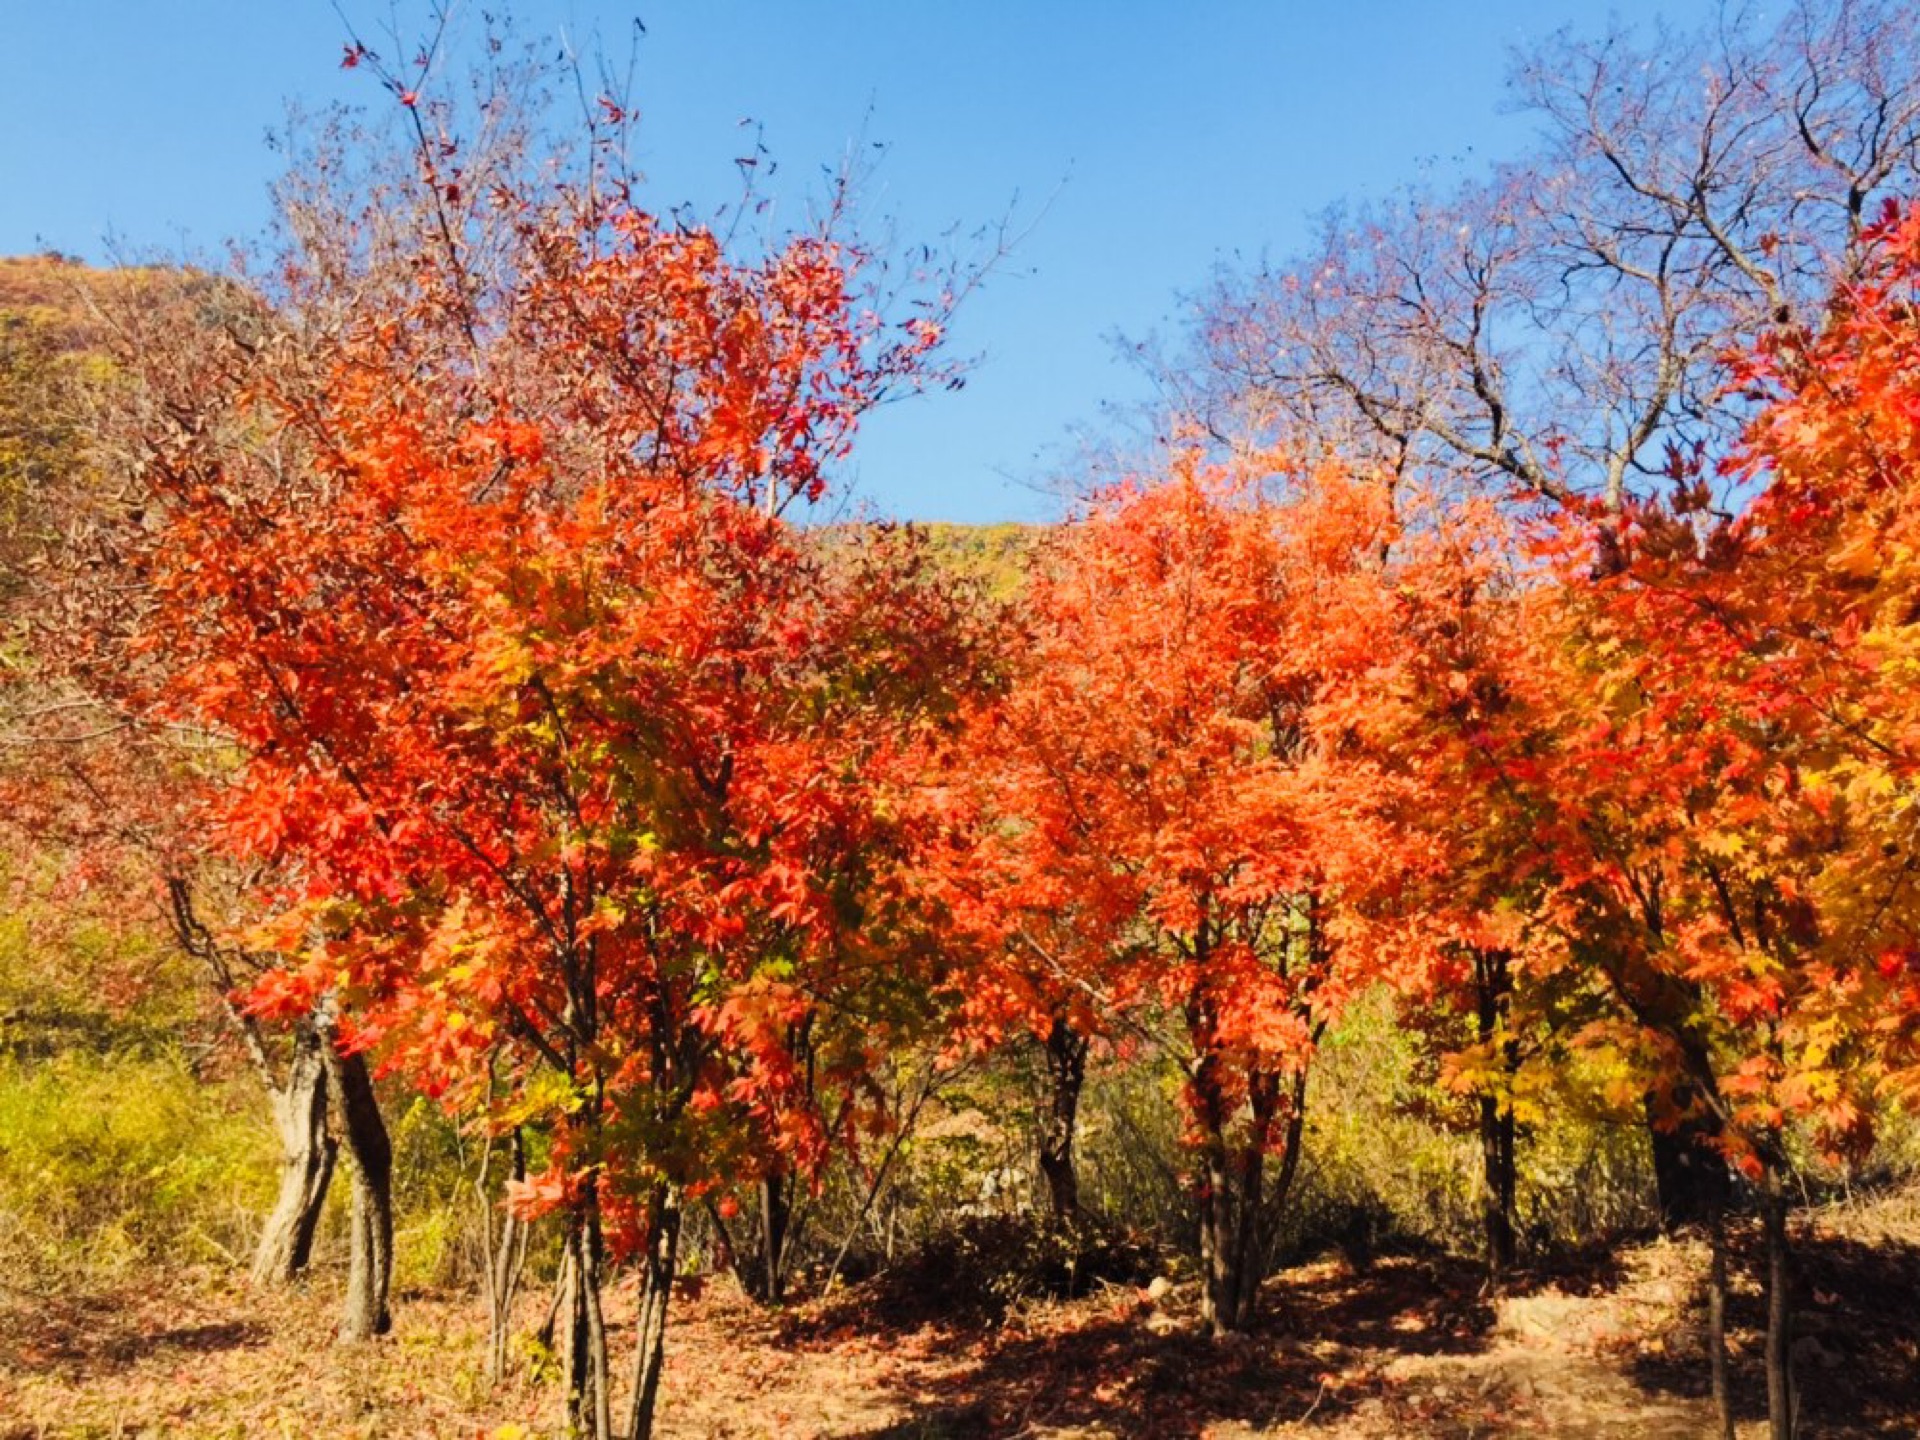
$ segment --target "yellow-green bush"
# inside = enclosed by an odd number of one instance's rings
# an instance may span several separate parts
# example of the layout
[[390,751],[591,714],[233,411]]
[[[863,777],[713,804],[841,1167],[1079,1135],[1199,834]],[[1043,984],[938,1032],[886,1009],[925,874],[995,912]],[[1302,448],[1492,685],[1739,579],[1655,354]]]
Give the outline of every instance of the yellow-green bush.
[[[402,1289],[477,1284],[485,1261],[485,1244],[472,1177],[478,1165],[477,1142],[464,1138],[439,1105],[420,1096],[406,1097],[404,1090],[383,1094],[394,1151],[395,1249],[395,1284]],[[497,1155],[494,1164],[496,1178],[506,1164],[505,1155]]]
[[243,1260],[273,1195],[278,1160],[275,1142],[261,1105],[238,1083],[209,1086],[176,1055],[146,1057],[71,1051],[40,1059],[0,1056],[0,1255],[12,1271],[50,1282],[76,1275],[112,1275],[136,1263]]

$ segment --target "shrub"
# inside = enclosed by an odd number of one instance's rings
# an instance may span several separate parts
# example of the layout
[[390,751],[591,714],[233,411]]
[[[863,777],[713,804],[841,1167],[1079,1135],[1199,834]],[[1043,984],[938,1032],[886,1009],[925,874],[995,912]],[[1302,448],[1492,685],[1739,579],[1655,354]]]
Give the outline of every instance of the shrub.
[[0,1055],[0,1263],[43,1281],[118,1275],[136,1263],[243,1260],[274,1193],[278,1160],[270,1127],[242,1082],[209,1086],[176,1054],[152,1056],[67,1051],[38,1062]]
[[872,1304],[889,1319],[926,1318],[963,1321],[995,1321],[1023,1301],[1076,1298],[1105,1283],[1143,1284],[1159,1272],[1159,1250],[1148,1238],[1092,1219],[1061,1225],[1035,1215],[999,1214],[960,1217],[927,1239],[881,1276],[871,1289]]

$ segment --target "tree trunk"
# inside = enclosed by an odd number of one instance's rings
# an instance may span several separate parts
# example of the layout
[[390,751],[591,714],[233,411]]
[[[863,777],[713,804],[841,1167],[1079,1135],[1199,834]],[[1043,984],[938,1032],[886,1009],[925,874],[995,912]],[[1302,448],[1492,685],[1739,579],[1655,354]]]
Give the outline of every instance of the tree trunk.
[[1650,1095],[1647,1101],[1648,1125],[1662,1227],[1668,1234],[1690,1225],[1710,1224],[1715,1210],[1725,1206],[1729,1197],[1726,1165],[1718,1144],[1720,1123],[1708,1112],[1688,1109],[1696,1095],[1691,1086],[1675,1086],[1673,1101],[1683,1109],[1679,1122],[1665,1127],[1656,1118],[1656,1099]]
[[1244,1330],[1251,1321],[1259,1280],[1256,1270],[1266,1146],[1278,1093],[1276,1076],[1256,1076],[1252,1082],[1250,1133],[1236,1144],[1228,1139],[1229,1118],[1217,1077],[1218,1058],[1204,1055],[1195,1067],[1194,1091],[1202,1135],[1204,1179],[1200,1220],[1203,1272],[1202,1317],[1214,1337]]
[[255,1284],[278,1284],[290,1281],[306,1268],[335,1161],[337,1144],[328,1127],[328,1053],[331,1049],[330,1027],[318,1018],[302,1021],[294,1033],[292,1055],[284,1084],[272,1092],[274,1117],[284,1153],[279,1194],[257,1245],[250,1276]]
[[[482,1209],[481,1217],[488,1244],[485,1279],[489,1323],[488,1368],[490,1381],[497,1386],[506,1378],[514,1303],[525,1261],[529,1226],[510,1209],[502,1207],[500,1229],[496,1237],[491,1226],[495,1200],[487,1181],[485,1162],[476,1184]],[[516,1125],[509,1135],[510,1182],[523,1182],[527,1171],[523,1131]],[[486,1161],[491,1162],[492,1150],[490,1141]]]
[[1726,1305],[1729,1292],[1724,1207],[1716,1207],[1709,1221],[1711,1253],[1708,1300],[1708,1348],[1711,1393],[1714,1401],[1721,1440],[1736,1440],[1728,1373],[1728,1354],[1726,1340]]
[[1267,1184],[1261,1211],[1261,1222],[1257,1237],[1255,1261],[1260,1278],[1273,1271],[1277,1258],[1277,1247],[1286,1206],[1299,1165],[1304,1131],[1304,1104],[1308,1087],[1308,1069],[1302,1068],[1294,1074],[1288,1099],[1288,1109],[1276,1168],[1271,1182]]
[[565,1394],[563,1434],[572,1438],[592,1434],[592,1371],[585,1291],[579,1259],[581,1249],[580,1220],[572,1216],[566,1242],[561,1278],[564,1285],[555,1337]]
[[783,1302],[787,1244],[792,1210],[793,1183],[791,1178],[775,1170],[762,1180],[760,1190],[760,1275],[758,1281],[759,1298],[776,1305]]
[[391,1327],[389,1307],[392,1263],[392,1148],[363,1053],[341,1055],[330,1042],[327,1051],[332,1076],[338,1091],[348,1151],[353,1160],[349,1276],[339,1338],[350,1343],[387,1333]]
[[1048,1189],[1051,1215],[1056,1222],[1067,1222],[1078,1216],[1079,1200],[1074,1155],[1077,1110],[1084,1081],[1088,1041],[1076,1033],[1064,1017],[1055,1017],[1045,1042],[1049,1080],[1049,1107],[1041,1130],[1039,1164]]
[[1510,1271],[1516,1262],[1514,1215],[1515,1201],[1515,1132],[1511,1107],[1495,1096],[1483,1095],[1480,1100],[1480,1135],[1483,1165],[1483,1226],[1489,1270],[1496,1276]]
[[1260,1277],[1255,1262],[1264,1165],[1264,1149],[1253,1145],[1229,1146],[1210,1137],[1207,1142],[1207,1189],[1202,1201],[1202,1246],[1205,1283],[1202,1296],[1202,1317],[1214,1337],[1246,1329],[1251,1321]]
[[1770,1163],[1764,1177],[1762,1201],[1767,1263],[1767,1328],[1765,1350],[1770,1440],[1793,1440],[1797,1425],[1797,1397],[1794,1392],[1791,1362],[1792,1329],[1791,1292],[1791,1257],[1787,1227],[1788,1199],[1779,1165]]
[[1515,1212],[1516,1194],[1515,1127],[1512,1105],[1512,1082],[1518,1067],[1517,1046],[1506,1028],[1510,1010],[1511,980],[1508,957],[1503,950],[1475,950],[1477,1036],[1482,1046],[1498,1046],[1505,1093],[1482,1093],[1479,1100],[1479,1129],[1483,1166],[1483,1227],[1489,1271],[1496,1276],[1511,1270],[1516,1262]]
[[1210,1333],[1217,1337],[1233,1330],[1237,1319],[1240,1270],[1232,1247],[1234,1187],[1224,1139],[1209,1133],[1205,1142],[1204,1188],[1201,1198],[1200,1232],[1203,1274],[1202,1317]]
[[667,1188],[655,1192],[650,1208],[649,1235],[642,1278],[640,1306],[636,1324],[635,1395],[626,1440],[650,1440],[664,1365],[664,1341],[681,1225],[680,1197]]
[[570,1240],[564,1240],[560,1254],[560,1259],[545,1317],[532,1333],[532,1342],[552,1356],[561,1374],[569,1374],[569,1332],[561,1329],[562,1319],[571,1317],[572,1293],[572,1245]]
[[568,1240],[569,1293],[567,1299],[566,1352],[562,1371],[566,1378],[566,1433],[572,1436],[590,1436],[594,1440],[611,1440],[611,1417],[604,1316],[601,1304],[601,1243],[596,1200],[592,1195],[573,1217]]

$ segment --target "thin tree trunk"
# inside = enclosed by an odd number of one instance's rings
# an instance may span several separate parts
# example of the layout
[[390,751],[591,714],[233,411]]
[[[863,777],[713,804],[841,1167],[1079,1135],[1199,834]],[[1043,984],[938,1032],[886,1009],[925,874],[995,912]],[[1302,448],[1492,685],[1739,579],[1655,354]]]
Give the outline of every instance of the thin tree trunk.
[[774,1170],[761,1181],[760,1230],[759,1297],[769,1304],[779,1305],[784,1299],[784,1282],[793,1186],[791,1177]]
[[1063,1017],[1055,1017],[1045,1043],[1049,1081],[1049,1107],[1041,1129],[1039,1164],[1048,1189],[1051,1215],[1056,1222],[1067,1223],[1079,1214],[1079,1198],[1074,1153],[1077,1111],[1084,1082],[1088,1044]]
[[626,1440],[650,1440],[664,1365],[664,1341],[681,1226],[680,1198],[670,1189],[662,1188],[653,1197],[637,1325],[634,1396]]
[[1515,1132],[1511,1093],[1518,1061],[1516,1044],[1505,1031],[1510,1009],[1511,982],[1508,957],[1503,950],[1476,950],[1474,954],[1476,987],[1477,1035],[1482,1046],[1497,1046],[1504,1078],[1503,1093],[1482,1093],[1479,1102],[1479,1127],[1483,1166],[1483,1227],[1489,1271],[1496,1276],[1511,1270],[1516,1261],[1515,1213],[1516,1193]]
[[1249,1143],[1242,1150],[1238,1160],[1232,1236],[1235,1279],[1232,1291],[1233,1307],[1229,1329],[1240,1332],[1252,1323],[1259,1286],[1263,1277],[1256,1262],[1258,1229],[1262,1210],[1265,1152],[1264,1144]]
[[338,1091],[348,1151],[353,1161],[349,1275],[339,1339],[348,1343],[386,1334],[392,1328],[389,1307],[392,1265],[392,1148],[363,1053],[341,1055],[330,1042],[327,1047],[330,1071]]
[[1308,1087],[1308,1070],[1303,1067],[1294,1074],[1289,1099],[1289,1106],[1278,1166],[1262,1206],[1263,1230],[1257,1242],[1262,1275],[1272,1272],[1276,1257],[1276,1245],[1287,1200],[1299,1166],[1304,1130],[1304,1104]]
[[563,1433],[572,1438],[592,1433],[592,1371],[585,1285],[579,1258],[582,1248],[581,1221],[576,1215],[569,1227],[561,1279],[566,1292],[560,1306],[561,1320],[557,1335],[565,1394]]
[[1716,1206],[1709,1222],[1711,1253],[1708,1300],[1708,1348],[1711,1393],[1714,1401],[1721,1440],[1736,1440],[1728,1372],[1728,1355],[1726,1339],[1726,1308],[1729,1289],[1724,1206]]
[[562,1374],[570,1373],[567,1355],[564,1351],[567,1335],[559,1329],[562,1316],[571,1317],[572,1273],[572,1243],[568,1239],[563,1244],[546,1315],[531,1337],[534,1343],[555,1357]]
[[563,1372],[566,1377],[566,1423],[568,1435],[611,1440],[611,1419],[605,1326],[601,1300],[600,1239],[597,1217],[590,1205],[574,1215],[568,1243],[567,1341]]
[[1489,1272],[1497,1276],[1510,1271],[1516,1262],[1516,1243],[1513,1219],[1515,1194],[1514,1125],[1511,1108],[1494,1095],[1483,1095],[1480,1100],[1480,1136],[1483,1166],[1482,1218]]
[[337,1144],[328,1127],[328,1066],[326,1056],[330,1049],[330,1029],[321,1016],[302,1021],[294,1033],[292,1055],[284,1084],[271,1092],[275,1120],[284,1155],[277,1203],[265,1223],[254,1257],[250,1276],[255,1284],[280,1284],[292,1280],[306,1268],[335,1162]]
[[[502,1207],[500,1229],[496,1237],[492,1225],[495,1202],[487,1180],[494,1146],[491,1139],[475,1185],[482,1209],[481,1218],[487,1241],[485,1281],[488,1312],[488,1369],[490,1381],[497,1386],[506,1378],[513,1308],[527,1252],[529,1226],[510,1209]],[[515,1125],[508,1138],[510,1182],[525,1181],[525,1147],[522,1129]]]
[[569,1236],[568,1342],[564,1370],[567,1382],[566,1421],[569,1435],[611,1440],[611,1397],[609,1392],[607,1340],[601,1297],[602,1244],[597,1211],[597,1198],[591,1191],[581,1209],[575,1214]]
[[1791,1362],[1792,1331],[1790,1246],[1787,1226],[1788,1200],[1779,1164],[1769,1164],[1764,1178],[1762,1200],[1768,1274],[1767,1287],[1768,1314],[1765,1350],[1770,1440],[1793,1440],[1797,1419],[1797,1398],[1794,1392]]
[[596,1202],[588,1216],[587,1236],[582,1273],[588,1334],[592,1395],[592,1433],[596,1440],[613,1440],[609,1355],[603,1303],[603,1245]]
[[1251,1131],[1238,1156],[1234,1225],[1235,1267],[1238,1275],[1235,1291],[1236,1307],[1231,1328],[1237,1331],[1251,1326],[1264,1273],[1261,1228],[1266,1212],[1265,1165],[1280,1098],[1280,1075],[1268,1073],[1249,1078]]

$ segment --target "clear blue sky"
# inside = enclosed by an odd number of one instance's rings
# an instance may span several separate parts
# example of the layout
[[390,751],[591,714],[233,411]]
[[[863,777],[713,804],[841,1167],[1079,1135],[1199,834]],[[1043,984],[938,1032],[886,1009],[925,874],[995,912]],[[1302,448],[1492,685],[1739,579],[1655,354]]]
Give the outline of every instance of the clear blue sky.
[[[482,0],[515,12],[523,29],[601,30],[618,47],[634,14],[646,24],[638,77],[642,154],[655,208],[710,203],[734,189],[743,115],[757,119],[785,173],[804,176],[837,159],[861,128],[891,148],[868,199],[909,240],[1014,214],[1035,221],[1014,256],[959,317],[956,345],[982,358],[966,389],[888,408],[871,420],[850,479],[859,497],[884,514],[966,520],[1046,518],[1053,504],[1030,486],[1068,447],[1073,427],[1098,421],[1101,402],[1137,400],[1145,388],[1111,342],[1162,327],[1220,259],[1294,249],[1326,205],[1489,164],[1525,141],[1525,123],[1505,111],[1501,80],[1507,47],[1566,24],[1597,28],[1610,11],[1633,23],[1659,13],[1689,25],[1708,15],[1711,0],[1360,0],[1150,4],[1138,0],[644,0]],[[264,140],[289,100],[378,99],[369,81],[338,69],[344,33],[326,0],[0,0],[0,255],[49,247],[98,260],[110,232],[132,248],[208,252],[261,229],[276,158]],[[387,0],[344,0],[345,11],[371,32],[388,14]]]

